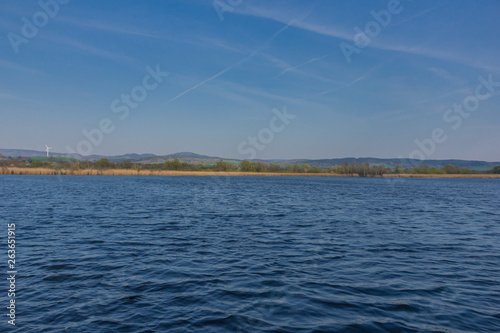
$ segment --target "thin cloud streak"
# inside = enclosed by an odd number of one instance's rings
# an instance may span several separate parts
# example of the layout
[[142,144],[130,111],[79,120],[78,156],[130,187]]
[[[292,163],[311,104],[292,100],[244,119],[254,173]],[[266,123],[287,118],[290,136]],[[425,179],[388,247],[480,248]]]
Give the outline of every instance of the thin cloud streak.
[[[261,53],[260,56],[261,56],[269,62],[276,66],[284,71],[290,68],[295,67],[280,59],[276,58],[271,55],[265,53]],[[304,76],[313,78],[319,80],[317,81],[322,81],[330,83],[339,84],[339,82],[335,80],[317,75],[307,72],[296,69],[295,72]],[[275,79],[279,77],[279,74],[274,76],[273,75],[272,79]]]
[[133,29],[133,30],[118,26],[112,26],[93,21],[88,22],[84,22],[70,18],[62,17],[56,17],[55,19],[63,22],[99,30],[115,33],[134,35],[141,37],[160,38],[167,38],[164,36],[157,35],[147,32],[141,31],[137,29]]
[[119,54],[114,53],[80,42],[76,40],[64,37],[58,36],[54,36],[46,39],[54,42],[62,44],[82,50],[93,55],[110,59],[115,61],[120,60],[127,63],[134,63],[138,62],[135,59]]
[[[475,68],[479,68],[496,72],[500,71],[500,69],[487,65],[477,63],[471,59],[457,55],[453,49],[449,51],[423,48],[416,46],[401,45],[393,42],[389,42],[385,39],[378,39],[367,47],[371,48],[390,51],[401,52],[414,55],[418,55],[445,61],[451,61]],[[321,35],[341,39],[349,42],[353,42],[354,34],[334,27],[330,26],[307,22],[303,19],[299,20],[293,20],[290,25],[293,27],[301,29]],[[267,9],[247,6],[243,9],[236,9],[233,13],[241,15],[252,16],[267,19],[282,23],[287,21],[281,12],[277,12]],[[434,6],[434,7],[416,14],[411,17],[389,26],[388,28],[392,28],[401,25],[433,11],[442,6]]]
[[338,38],[345,40],[352,40],[353,34],[348,32],[324,25],[312,23],[305,20],[310,14],[314,8],[312,8],[301,18],[290,21],[290,18],[284,17],[281,11],[274,12],[268,8],[260,8],[247,6],[243,9],[236,8],[233,13],[246,16],[250,16],[267,19],[282,23],[288,24],[293,27],[316,33],[321,35]]
[[416,18],[429,13],[437,9],[438,8],[443,6],[437,6],[433,7],[416,14],[406,19],[405,19],[393,24],[391,24],[385,29],[389,29],[411,21]]
[[78,26],[102,31],[110,33],[130,35],[140,37],[147,37],[153,39],[161,39],[179,43],[193,45],[200,48],[215,47],[227,50],[227,51],[239,53],[245,53],[240,50],[227,44],[222,40],[216,38],[203,36],[198,36],[198,38],[194,40],[187,38],[176,38],[166,35],[162,35],[147,31],[142,31],[136,28],[132,29],[125,28],[121,26],[112,26],[100,23],[101,22],[91,21],[90,23],[68,18],[61,17],[63,18],[56,18],[60,21]]
[[330,56],[332,54],[328,54],[323,56],[313,58],[303,63],[293,67],[288,68],[284,70],[279,74],[275,77],[279,77],[290,71],[293,71],[299,68],[304,66],[315,62],[321,60]]
[[351,82],[344,85],[315,94],[314,96],[319,96],[327,94],[338,90],[344,88],[351,86],[362,80],[366,78],[373,72],[393,62],[398,57],[394,57],[389,60],[371,68],[364,72],[363,74],[352,81]]
[[270,43],[278,36],[289,27],[290,24],[288,24],[274,34],[260,47],[244,58],[226,68],[207,79],[199,83],[169,100],[166,102],[169,103],[183,96],[188,93],[209,82],[213,80],[234,68],[249,60],[266,48],[267,48]]
[[342,85],[342,86],[331,89],[315,94],[314,96],[319,96],[331,93],[340,89],[345,88],[351,86],[364,79],[368,76],[369,73],[382,66],[377,66],[367,71],[360,76],[355,79],[349,83]]
[[32,74],[35,73],[39,73],[40,71],[33,69],[17,64],[13,62],[2,60],[0,58],[0,67],[2,67],[6,69],[24,72]]

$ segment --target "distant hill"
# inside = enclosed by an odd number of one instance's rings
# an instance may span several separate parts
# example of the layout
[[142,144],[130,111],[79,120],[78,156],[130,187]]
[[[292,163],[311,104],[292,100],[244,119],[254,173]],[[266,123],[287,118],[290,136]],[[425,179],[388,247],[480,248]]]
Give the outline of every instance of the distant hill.
[[210,159],[220,159],[220,157],[216,157],[203,155],[198,154],[189,152],[179,152],[181,153],[177,153],[168,155],[165,155],[169,157],[184,158],[191,158]]
[[149,158],[156,156],[157,155],[151,154],[138,154],[132,153],[134,154],[128,154],[113,156],[104,156],[94,155],[87,157],[87,159],[93,159],[106,158],[111,161],[114,162],[122,162],[126,160],[135,161],[137,161]]
[[212,165],[217,163],[218,161],[223,160],[230,163],[239,163],[241,160],[230,159],[226,159],[219,157],[209,156],[188,152],[179,152],[181,153],[168,154],[170,155],[156,156],[156,155],[143,159],[142,159],[136,161],[142,164],[148,164],[163,163],[169,160],[174,160],[176,159],[183,163],[195,164]]
[[[53,152],[51,151],[49,156],[60,157],[65,157],[78,159],[83,160],[96,160],[102,158],[107,158],[111,161],[116,162],[121,162],[127,160],[137,161],[148,158],[157,156],[153,154],[129,154],[114,156],[92,155],[87,156],[83,156],[78,154],[62,153]],[[44,151],[27,150],[17,149],[0,149],[0,155],[7,157],[9,156],[14,157],[22,156],[20,157],[27,157],[46,156],[46,152]]]
[[[102,158],[106,158],[113,162],[122,162],[127,160],[144,164],[163,163],[164,161],[177,159],[182,162],[195,163],[200,163],[211,162],[215,163],[223,158],[197,154],[189,152],[182,152],[161,156],[153,154],[137,154],[135,153],[111,156],[95,155],[84,156],[77,154],[64,153],[50,152],[50,156],[57,157],[64,157],[77,159],[94,161]],[[7,157],[43,157],[47,155],[45,151],[26,150],[17,149],[0,149],[0,155]]]
[[[272,162],[283,166],[295,164],[306,164],[323,168],[328,168],[332,166],[339,165],[345,162],[351,163],[355,162],[359,164],[368,163],[372,165],[383,165],[393,168],[398,164],[406,168],[419,166],[425,164],[431,167],[441,168],[446,165],[449,164],[478,171],[484,171],[489,170],[496,166],[500,166],[500,162],[492,162],[469,160],[460,160],[456,159],[444,160],[433,160],[401,159],[392,158],[386,159],[365,157],[367,158],[359,158],[350,157],[346,158],[324,159],[310,160],[312,159],[270,160],[254,160],[268,163]],[[73,158],[83,160],[89,160],[93,161],[102,158],[106,158],[113,162],[122,162],[127,160],[138,163],[145,164],[150,164],[163,163],[168,160],[178,159],[179,161],[184,163],[209,165],[214,164],[221,160],[229,163],[236,164],[242,160],[236,159],[228,159],[212,156],[202,155],[190,152],[182,152],[161,156],[153,154],[135,154],[135,153],[113,156],[92,155],[88,156],[83,156],[76,154],[66,154],[54,152],[50,152],[50,156]],[[46,151],[11,149],[0,149],[0,156],[8,157],[9,156],[15,157],[19,156],[26,157],[46,156]]]
[[[27,150],[15,149],[0,149],[0,154],[6,157],[10,156],[15,157],[20,156],[24,157],[41,156],[46,156],[46,152],[44,151]],[[52,154],[51,152],[51,155],[56,156],[62,156],[65,154],[60,154],[56,153]]]
[[328,159],[310,160],[306,159],[286,160],[278,161],[279,164],[308,164],[311,166],[316,166],[322,168],[327,168],[336,165],[340,165],[344,162],[352,163],[355,162],[359,164],[368,163],[372,165],[384,165],[393,168],[397,165],[400,165],[406,168],[415,167],[424,164],[432,167],[441,168],[449,164],[478,171],[484,171],[489,170],[495,166],[500,165],[500,162],[492,162],[468,160],[460,160],[456,159],[444,160],[429,160],[407,159],[399,159],[361,158],[355,158],[352,157],[348,158]]

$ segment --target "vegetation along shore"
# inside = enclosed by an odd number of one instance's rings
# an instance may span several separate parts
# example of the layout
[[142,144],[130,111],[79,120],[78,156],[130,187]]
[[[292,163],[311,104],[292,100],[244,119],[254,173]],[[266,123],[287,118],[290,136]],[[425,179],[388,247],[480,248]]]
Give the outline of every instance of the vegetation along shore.
[[486,171],[476,171],[452,165],[447,165],[441,168],[429,167],[424,164],[411,168],[405,168],[398,166],[392,168],[381,165],[350,163],[345,163],[327,168],[312,167],[306,164],[296,165],[284,165],[260,162],[242,161],[238,163],[229,163],[221,160],[211,165],[191,164],[174,159],[156,164],[142,164],[129,161],[114,163],[105,158],[94,161],[86,161],[64,158],[49,158],[45,160],[25,158],[2,158],[0,162],[0,174],[9,175],[134,175],[157,176],[211,176],[215,175],[236,176],[313,176],[336,177],[401,177],[412,178],[416,177],[427,178],[500,178],[500,165]]

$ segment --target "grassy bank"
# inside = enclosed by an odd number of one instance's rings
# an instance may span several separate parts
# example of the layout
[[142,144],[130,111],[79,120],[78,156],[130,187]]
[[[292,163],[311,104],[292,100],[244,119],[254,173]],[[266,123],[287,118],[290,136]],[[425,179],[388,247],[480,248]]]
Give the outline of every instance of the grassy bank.
[[386,174],[382,177],[389,178],[481,178],[496,179],[500,179],[500,174]]
[[327,177],[331,176],[342,177],[346,177],[350,175],[306,173],[283,173],[261,172],[237,172],[239,171],[227,172],[201,171],[184,171],[162,170],[140,170],[140,171],[129,169],[102,169],[104,170],[90,169],[73,170],[65,169],[33,168],[3,167],[5,168],[0,169],[0,174],[19,175],[94,175],[117,176],[135,176],[139,175],[144,176],[320,176]]
[[[149,170],[117,169],[105,169],[101,170],[95,169],[81,169],[77,170],[65,169],[36,168],[2,167],[0,170],[0,174],[11,175],[86,175],[125,176],[135,176],[139,175],[144,176],[303,176],[326,177],[358,177],[358,175],[327,173],[298,173],[276,172],[240,172],[236,171],[228,172],[194,171]],[[386,174],[382,177],[415,178],[500,178],[500,174]]]

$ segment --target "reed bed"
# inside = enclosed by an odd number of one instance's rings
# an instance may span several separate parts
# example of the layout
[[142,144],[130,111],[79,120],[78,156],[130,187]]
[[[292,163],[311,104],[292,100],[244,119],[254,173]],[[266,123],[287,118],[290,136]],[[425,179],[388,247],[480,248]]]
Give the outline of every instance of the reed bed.
[[393,178],[474,178],[479,179],[483,178],[492,179],[500,179],[500,174],[386,174],[382,177]]
[[[323,173],[291,173],[253,172],[225,172],[203,171],[183,171],[161,170],[141,170],[139,171],[131,169],[105,169],[101,170],[95,169],[81,169],[77,170],[65,169],[33,168],[2,167],[0,170],[0,174],[9,175],[74,175],[83,176],[87,175],[98,176],[102,175],[105,176],[299,176],[330,177],[358,177],[358,175]],[[491,178],[500,178],[500,174],[386,174],[382,177],[399,178]]]
[[105,169],[101,170],[95,169],[82,169],[78,170],[64,169],[34,168],[4,167],[0,169],[0,174],[23,175],[86,175],[123,176],[199,176],[309,176],[332,177],[345,177],[350,175],[346,175],[319,173],[290,173],[252,172],[225,172],[203,171],[184,171],[162,170],[141,170],[139,171],[131,169]]

